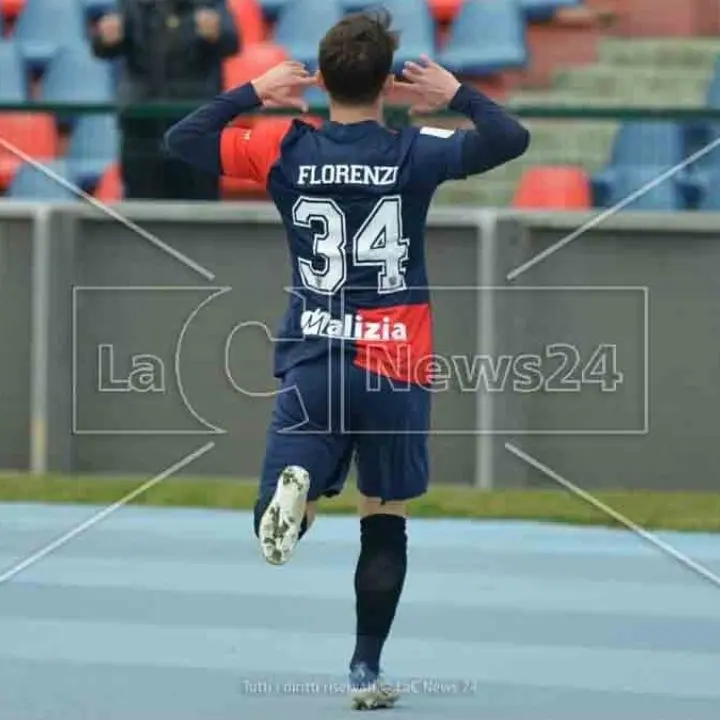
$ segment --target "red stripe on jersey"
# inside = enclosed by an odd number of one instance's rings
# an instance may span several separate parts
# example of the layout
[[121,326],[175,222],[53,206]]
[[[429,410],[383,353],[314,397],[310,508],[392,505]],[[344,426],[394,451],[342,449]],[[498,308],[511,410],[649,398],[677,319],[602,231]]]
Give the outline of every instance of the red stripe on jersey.
[[358,329],[355,333],[356,356],[355,365],[377,374],[399,381],[428,386],[432,380],[432,357],[433,345],[432,318],[430,305],[423,305],[405,305],[374,309],[364,309],[356,311],[355,319]]
[[[266,117],[255,122],[252,127],[229,126],[221,133],[220,146],[221,165],[224,176],[253,181],[265,187],[271,169],[280,157],[282,143],[293,126],[293,119]],[[319,127],[323,121],[311,117],[303,118],[303,122],[313,127]]]

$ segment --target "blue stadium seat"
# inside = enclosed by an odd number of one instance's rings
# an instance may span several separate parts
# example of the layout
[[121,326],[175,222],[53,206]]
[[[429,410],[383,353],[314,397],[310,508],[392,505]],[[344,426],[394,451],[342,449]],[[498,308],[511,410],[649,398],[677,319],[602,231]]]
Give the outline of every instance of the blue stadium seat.
[[703,154],[687,168],[690,173],[720,166],[720,123],[714,121],[690,120],[685,125],[685,138],[686,158],[703,150]]
[[13,37],[20,45],[23,56],[32,71],[42,71],[63,46],[81,45],[86,42],[82,10],[77,0],[28,0],[17,22]]
[[373,2],[373,0],[340,0],[342,8],[346,13],[355,13],[380,7],[385,5],[385,3],[377,2]]
[[[624,166],[611,168],[593,177],[593,187],[595,194],[595,202],[598,207],[610,208],[624,201],[630,196],[652,182],[657,180],[662,171],[655,167]],[[622,208],[623,211],[681,211],[686,209],[686,203],[681,185],[676,178],[668,178],[640,194],[630,203]]]
[[[720,137],[720,123],[716,120],[695,120],[686,122],[686,130],[687,150],[690,154],[703,148],[716,139]],[[712,78],[707,88],[706,95],[706,107],[716,110],[720,108],[720,56],[717,57]],[[720,150],[715,150],[710,155],[704,156],[697,161],[697,166],[702,167],[718,164]]]
[[91,20],[95,20],[105,14],[107,14],[117,10],[117,0],[80,0],[85,17]]
[[720,211],[720,166],[716,166],[704,171],[696,172],[692,179],[692,184],[691,188],[694,208],[700,211],[707,211],[716,212]]
[[534,21],[543,21],[551,19],[556,12],[561,9],[571,7],[578,7],[582,5],[584,0],[520,0],[520,5],[527,19]]
[[24,72],[23,64],[18,45],[12,41],[0,41],[0,102],[25,102],[27,95],[27,84]]
[[447,46],[439,55],[439,62],[454,72],[476,75],[484,75],[493,74],[504,69],[523,67],[529,58],[525,37],[525,23],[520,8],[514,1],[510,2],[494,0],[465,0],[451,28],[451,35]]
[[[9,188],[6,196],[14,199],[25,200],[66,201],[76,200],[77,196],[73,191],[53,177],[29,164],[24,164],[17,172]],[[74,184],[75,180],[71,172],[69,164],[64,160],[43,163],[45,167],[59,176]]]
[[400,47],[395,57],[395,70],[400,70],[406,61],[417,61],[420,56],[424,54],[431,56],[435,56],[434,23],[426,0],[385,0],[383,6],[393,15],[393,29],[400,31]]
[[89,115],[79,119],[72,132],[68,146],[66,157],[71,164],[74,176],[80,186],[84,189],[93,189],[106,169],[116,160],[119,150],[119,136],[116,118],[112,115]]
[[326,110],[329,106],[329,99],[326,93],[316,87],[312,87],[305,94],[305,99],[310,106],[310,112],[318,110]]
[[108,64],[93,57],[87,46],[65,47],[51,63],[43,82],[42,99],[47,102],[71,103],[111,103],[114,98],[111,70]]
[[290,56],[297,61],[305,63],[312,72],[317,66],[318,45],[329,28],[342,18],[342,10],[337,0],[289,0],[281,12],[276,28],[274,41],[285,48]]
[[614,166],[638,166],[669,167],[679,163],[685,158],[685,142],[683,126],[679,123],[662,121],[640,121],[623,123],[614,140],[610,164]]

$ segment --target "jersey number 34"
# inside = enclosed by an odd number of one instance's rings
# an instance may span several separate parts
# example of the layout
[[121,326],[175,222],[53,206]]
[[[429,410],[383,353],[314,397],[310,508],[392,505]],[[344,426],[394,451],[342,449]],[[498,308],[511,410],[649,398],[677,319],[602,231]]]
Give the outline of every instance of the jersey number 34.
[[[310,290],[323,295],[333,295],[346,285],[348,278],[349,253],[347,252],[348,236],[346,215],[333,199],[300,197],[293,207],[293,222],[296,227],[308,230],[314,230],[313,245],[314,260],[299,258],[299,270],[303,285]],[[377,292],[383,295],[406,290],[405,269],[409,248],[409,239],[403,237],[402,220],[402,204],[400,196],[388,196],[380,199],[352,238],[352,264],[357,267],[378,267]]]

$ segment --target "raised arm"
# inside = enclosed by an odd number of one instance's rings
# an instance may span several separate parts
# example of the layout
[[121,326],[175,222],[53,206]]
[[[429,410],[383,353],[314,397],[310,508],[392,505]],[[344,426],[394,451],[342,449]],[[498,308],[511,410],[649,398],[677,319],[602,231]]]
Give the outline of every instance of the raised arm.
[[437,175],[435,179],[438,183],[450,179],[459,179],[488,171],[521,156],[529,147],[530,135],[527,129],[500,106],[477,89],[460,83],[450,72],[424,57],[420,63],[406,63],[403,74],[406,81],[399,84],[399,91],[410,101],[412,114],[423,114],[436,112],[448,108],[464,115],[473,122],[474,129],[451,131],[429,128],[421,130],[419,161],[436,169]]
[[227,127],[239,115],[264,107],[291,107],[306,111],[308,107],[302,98],[302,92],[315,81],[302,64],[286,61],[252,82],[218,96],[189,115],[169,129],[164,138],[164,145],[167,152],[193,166],[216,175],[228,175],[261,181],[267,171],[267,162],[278,131],[250,130]]
[[496,103],[479,91],[466,85],[461,85],[449,105],[449,109],[463,114],[473,122],[475,130],[465,133],[462,143],[461,162],[461,170],[465,176],[482,173],[504,164],[523,155],[529,146],[530,134],[528,130]]

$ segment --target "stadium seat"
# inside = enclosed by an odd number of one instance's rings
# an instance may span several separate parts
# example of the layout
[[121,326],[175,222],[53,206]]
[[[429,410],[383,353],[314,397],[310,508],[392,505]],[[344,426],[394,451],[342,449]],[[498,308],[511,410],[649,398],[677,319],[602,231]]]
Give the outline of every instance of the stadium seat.
[[317,68],[318,45],[328,29],[342,18],[343,13],[338,0],[290,0],[283,9],[277,22],[274,40],[285,48],[292,58],[307,65],[309,69],[313,70]]
[[658,121],[640,121],[624,123],[620,128],[614,140],[610,165],[615,166],[623,166],[666,167],[675,165],[681,162],[685,156],[685,143],[682,125],[674,122]]
[[523,67],[528,60],[524,19],[516,2],[497,2],[493,0],[465,0],[452,25],[448,44],[439,56],[439,62],[454,72],[475,75],[490,75],[506,69]]
[[117,0],[80,0],[85,17],[90,20],[95,20],[105,14],[107,14],[117,10]]
[[0,145],[0,189],[6,189],[11,182],[23,161],[13,148],[34,159],[45,161],[54,159],[58,154],[58,137],[54,119],[51,115],[24,113],[0,113],[0,138],[11,147]]
[[105,203],[116,202],[122,200],[124,194],[121,173],[119,164],[114,163],[106,169],[95,188],[94,197],[99,200]]
[[427,0],[432,15],[437,23],[449,23],[453,21],[460,10],[464,0]]
[[105,62],[94,58],[87,46],[64,47],[51,63],[43,82],[42,93],[42,100],[47,102],[68,103],[109,103],[115,101],[110,66]]
[[[658,179],[658,167],[636,167],[628,166],[612,168],[593,177],[593,183],[595,194],[595,205],[608,208],[627,200],[630,196]],[[622,211],[681,211],[686,209],[686,204],[680,184],[676,178],[669,178],[638,194],[637,198],[623,207]]]
[[250,46],[264,41],[266,32],[262,9],[257,0],[228,0],[228,8],[236,23],[236,25],[241,34],[242,46],[245,49]]
[[0,41],[0,102],[12,103],[17,102],[24,102],[27,98],[27,83],[19,50],[18,45],[12,41]]
[[592,194],[589,178],[582,168],[571,166],[564,167],[538,166],[526,171],[520,181],[513,200],[513,207],[530,210],[586,210],[592,208]]
[[346,13],[355,13],[365,11],[373,8],[377,8],[385,4],[371,1],[373,0],[340,0],[342,10]]
[[[23,57],[33,71],[38,72],[43,70],[63,46],[82,46],[86,41],[81,7],[76,0],[27,0],[24,8],[17,21],[13,37],[19,43]],[[79,75],[74,79],[77,84]]]
[[400,47],[395,56],[395,71],[400,70],[406,61],[417,61],[421,55],[435,56],[434,24],[426,0],[385,0],[383,5],[393,16],[393,28],[401,32],[401,42]]
[[224,78],[224,88],[229,89],[245,84],[288,58],[288,54],[282,46],[271,43],[260,43],[246,48],[240,53],[225,61],[223,70]]
[[311,110],[320,111],[326,111],[329,107],[329,99],[327,94],[318,87],[311,87],[305,94],[305,99],[308,103]]
[[717,166],[701,171],[696,172],[692,177],[691,181],[686,189],[693,207],[699,211],[716,212],[720,211],[720,167]]
[[67,150],[66,157],[72,164],[73,173],[82,189],[94,188],[105,171],[117,158],[119,150],[119,138],[116,118],[112,115],[89,115],[79,119],[71,135]]
[[[703,148],[716,139],[720,137],[720,124],[715,120],[708,121],[700,119],[686,122],[687,153],[690,154]],[[720,109],[720,55],[715,64],[713,75],[706,92],[706,107],[715,110]],[[704,166],[717,163],[719,151],[714,151],[711,157],[705,156],[698,160],[697,165]]]
[[[15,199],[32,200],[59,201],[77,200],[77,196],[69,187],[47,173],[29,164],[24,164],[18,171],[7,192],[7,197]],[[46,169],[70,183],[75,184],[68,162],[61,160],[57,160],[44,164]]]
[[533,21],[545,21],[551,19],[556,12],[564,8],[573,7],[578,7],[583,4],[583,0],[520,0],[521,7],[527,19]]
[[17,18],[23,10],[26,0],[0,0],[0,7],[3,15],[8,19],[12,20]]

